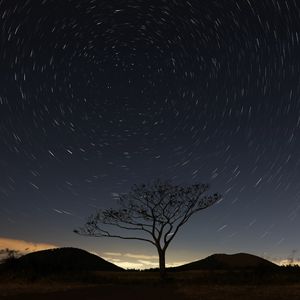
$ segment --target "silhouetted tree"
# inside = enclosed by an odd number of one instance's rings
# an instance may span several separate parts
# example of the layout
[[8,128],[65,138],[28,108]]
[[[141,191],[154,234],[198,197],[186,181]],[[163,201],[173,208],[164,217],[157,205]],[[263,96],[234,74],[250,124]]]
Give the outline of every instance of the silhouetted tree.
[[[211,195],[205,195],[210,187],[206,184],[195,184],[188,186],[175,185],[169,182],[165,182],[158,180],[149,185],[144,184],[138,185],[134,185],[128,193],[118,195],[119,205],[118,209],[111,208],[98,211],[89,217],[84,227],[74,230],[78,234],[97,237],[101,237],[118,238],[128,240],[138,240],[148,242],[155,246],[158,252],[160,273],[163,278],[165,275],[165,255],[168,247],[182,226],[188,222],[192,215],[210,206],[222,198],[218,193]],[[123,234],[125,230],[128,234]]]
[[8,266],[13,266],[17,259],[20,255],[20,254],[18,250],[8,249],[10,248],[6,248],[4,249],[0,249],[0,263],[2,263]]

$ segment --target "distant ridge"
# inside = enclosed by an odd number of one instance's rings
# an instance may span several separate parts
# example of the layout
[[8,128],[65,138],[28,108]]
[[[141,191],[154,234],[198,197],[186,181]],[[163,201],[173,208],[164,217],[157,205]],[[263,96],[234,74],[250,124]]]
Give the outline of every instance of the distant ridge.
[[171,269],[181,271],[194,270],[219,270],[242,269],[264,269],[279,268],[279,266],[267,260],[257,256],[245,253],[240,253],[236,254],[215,254],[207,257],[207,258],[186,264],[178,267],[177,267]]
[[25,271],[31,271],[39,273],[52,273],[74,271],[119,271],[123,270],[123,269],[103,259],[96,255],[90,253],[84,250],[76,248],[59,248],[39,251],[30,253],[20,257],[15,262],[13,268],[17,270]]

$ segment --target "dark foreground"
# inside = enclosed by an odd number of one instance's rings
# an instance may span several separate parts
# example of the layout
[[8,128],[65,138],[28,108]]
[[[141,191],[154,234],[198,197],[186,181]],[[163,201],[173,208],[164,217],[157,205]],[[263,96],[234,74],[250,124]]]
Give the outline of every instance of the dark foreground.
[[233,300],[237,299],[250,300],[288,300],[300,300],[300,278],[282,275],[266,274],[245,274],[222,272],[194,272],[190,271],[171,274],[168,280],[161,282],[155,273],[128,272],[106,273],[108,272],[96,273],[91,277],[85,275],[81,280],[77,279],[73,281],[70,277],[62,278],[53,278],[28,280],[12,279],[0,281],[0,299],[13,300],[49,300],[70,299],[75,300],[79,299],[94,300],[110,300],[143,299],[147,300],[174,299],[190,300],[194,299],[205,300]]

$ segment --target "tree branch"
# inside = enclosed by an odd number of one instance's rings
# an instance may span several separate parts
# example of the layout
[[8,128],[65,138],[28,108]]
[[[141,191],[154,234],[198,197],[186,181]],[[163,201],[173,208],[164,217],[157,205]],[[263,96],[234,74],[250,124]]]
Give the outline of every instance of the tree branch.
[[148,239],[144,238],[134,237],[125,236],[110,234],[109,232],[102,230],[100,231],[104,232],[99,234],[95,233],[79,232],[78,230],[74,230],[74,232],[78,234],[83,236],[94,237],[102,237],[117,238],[127,240],[136,240],[148,242],[156,246],[156,244],[152,241]]

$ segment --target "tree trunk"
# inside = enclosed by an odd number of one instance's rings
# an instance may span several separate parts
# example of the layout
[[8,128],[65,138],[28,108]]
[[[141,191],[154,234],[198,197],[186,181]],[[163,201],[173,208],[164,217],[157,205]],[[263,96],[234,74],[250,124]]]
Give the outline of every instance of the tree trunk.
[[161,279],[164,279],[166,276],[165,259],[165,250],[159,249],[158,248],[159,259],[159,263],[160,275]]

